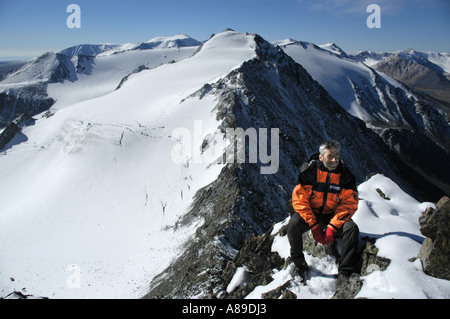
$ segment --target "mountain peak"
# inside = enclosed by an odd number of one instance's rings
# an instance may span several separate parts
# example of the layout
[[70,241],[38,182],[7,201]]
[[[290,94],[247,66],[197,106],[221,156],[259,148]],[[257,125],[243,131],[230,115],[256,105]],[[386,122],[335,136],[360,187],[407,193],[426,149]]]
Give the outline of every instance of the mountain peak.
[[291,38],[287,38],[287,39],[275,41],[273,43],[274,45],[278,45],[280,46],[294,44],[298,42],[297,40]]
[[345,56],[347,56],[346,52],[333,42],[331,42],[323,45],[319,45],[319,47],[323,49],[333,53],[339,56],[347,57]]
[[78,55],[93,56],[120,48],[123,45],[113,44],[82,44],[74,46],[73,46],[63,50],[58,53],[71,57],[77,56]]
[[177,34],[170,37],[156,37],[146,42],[140,44],[135,48],[142,49],[150,49],[157,48],[164,49],[176,47],[189,47],[200,46],[202,43],[199,41],[188,36],[184,34]]

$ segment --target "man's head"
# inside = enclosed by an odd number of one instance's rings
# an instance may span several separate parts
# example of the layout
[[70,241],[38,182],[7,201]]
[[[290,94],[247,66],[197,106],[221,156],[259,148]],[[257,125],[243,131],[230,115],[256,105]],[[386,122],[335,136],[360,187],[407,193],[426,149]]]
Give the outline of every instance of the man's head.
[[320,160],[328,170],[332,171],[336,169],[339,165],[340,161],[340,145],[338,142],[331,140],[332,141],[327,141],[322,144],[319,149],[320,153],[319,158]]

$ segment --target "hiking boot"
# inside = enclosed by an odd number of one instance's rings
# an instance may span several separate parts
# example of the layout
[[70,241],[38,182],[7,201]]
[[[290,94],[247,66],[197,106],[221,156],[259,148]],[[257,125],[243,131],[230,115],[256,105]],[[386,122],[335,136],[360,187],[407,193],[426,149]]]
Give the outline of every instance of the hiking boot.
[[301,278],[301,282],[304,283],[306,282],[306,275],[309,270],[309,267],[305,260],[303,262],[295,264],[294,272],[294,276],[298,276]]

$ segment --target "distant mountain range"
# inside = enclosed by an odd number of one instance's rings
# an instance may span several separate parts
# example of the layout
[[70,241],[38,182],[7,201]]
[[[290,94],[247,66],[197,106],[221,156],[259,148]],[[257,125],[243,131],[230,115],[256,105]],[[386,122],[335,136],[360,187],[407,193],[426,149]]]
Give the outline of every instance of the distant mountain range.
[[411,49],[392,53],[375,54],[366,51],[358,54],[353,57],[370,65],[377,70],[382,72],[411,87],[429,95],[436,99],[437,104],[447,113],[447,120],[450,113],[450,53],[421,52]]

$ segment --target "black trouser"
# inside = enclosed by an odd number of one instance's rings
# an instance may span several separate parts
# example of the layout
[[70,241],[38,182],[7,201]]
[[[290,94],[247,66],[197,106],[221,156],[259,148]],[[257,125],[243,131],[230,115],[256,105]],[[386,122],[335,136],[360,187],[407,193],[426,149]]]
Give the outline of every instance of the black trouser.
[[[345,222],[339,231],[337,232],[336,237],[342,237],[342,249],[339,267],[339,272],[343,272],[347,274],[350,274],[357,271],[357,265],[358,259],[357,255],[359,236],[359,227],[351,220]],[[309,230],[309,226],[298,213],[294,213],[291,217],[288,227],[288,237],[291,248],[291,258],[296,265],[299,266],[305,261],[303,251],[303,245],[302,234]],[[316,214],[317,220],[322,228],[323,230],[329,223],[333,214],[324,215],[322,214]]]

